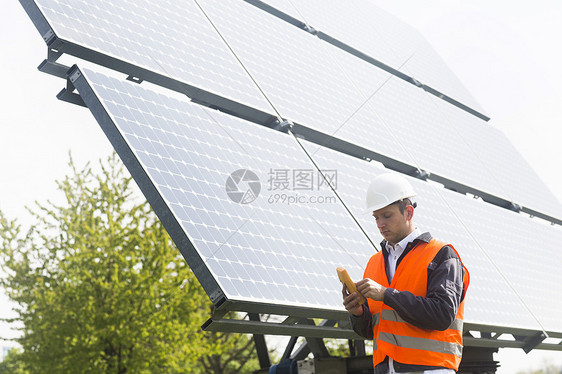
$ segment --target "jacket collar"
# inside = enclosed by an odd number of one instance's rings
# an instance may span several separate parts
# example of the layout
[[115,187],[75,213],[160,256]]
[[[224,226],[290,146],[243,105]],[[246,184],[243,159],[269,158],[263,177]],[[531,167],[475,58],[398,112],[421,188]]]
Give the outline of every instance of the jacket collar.
[[[413,246],[415,244],[416,244],[417,241],[421,241],[427,244],[432,238],[431,234],[428,232],[424,232],[426,233],[423,233],[411,242]],[[388,241],[384,240],[380,243],[382,250],[383,248],[384,253],[386,253],[386,246],[387,242]]]

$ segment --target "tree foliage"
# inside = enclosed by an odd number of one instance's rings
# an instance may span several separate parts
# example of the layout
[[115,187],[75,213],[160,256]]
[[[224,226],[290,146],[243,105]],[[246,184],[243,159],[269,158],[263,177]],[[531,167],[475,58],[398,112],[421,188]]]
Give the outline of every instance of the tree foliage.
[[518,371],[517,374],[562,374],[562,366],[558,366],[546,360],[547,361],[543,361],[541,367],[533,369],[529,369],[525,371]]
[[23,350],[17,356],[31,373],[67,373],[71,372],[94,373],[227,373],[246,372],[257,365],[250,338],[244,335],[203,333],[199,327],[209,315],[211,304],[198,282],[146,201],[135,202],[132,182],[114,154],[105,162],[100,162],[101,171],[95,172],[88,165],[79,171],[70,160],[71,174],[57,184],[65,197],[65,204],[38,204],[33,213],[36,224],[24,232],[17,222],[8,220],[0,211],[1,266],[5,275],[0,282],[10,299],[15,302],[17,317],[9,322],[19,322],[21,335],[17,340]]
[[21,350],[16,348],[12,348],[0,363],[0,373],[4,374],[29,374],[29,371],[26,370],[23,363],[21,359]]

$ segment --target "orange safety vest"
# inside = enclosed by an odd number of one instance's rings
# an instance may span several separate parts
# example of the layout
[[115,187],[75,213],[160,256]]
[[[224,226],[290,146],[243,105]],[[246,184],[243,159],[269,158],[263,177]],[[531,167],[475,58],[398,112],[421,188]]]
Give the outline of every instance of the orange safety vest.
[[[446,331],[422,329],[406,322],[399,316],[397,312],[382,302],[368,299],[369,310],[373,318],[373,360],[374,366],[380,363],[388,356],[398,362],[405,364],[436,366],[458,370],[462,355],[463,344],[462,340],[463,326],[464,300],[460,303],[455,319]],[[429,265],[441,248],[448,244],[431,239],[429,243],[421,243],[412,248],[401,261],[390,284],[387,279],[382,251],[372,256],[365,270],[364,278],[369,278],[386,287],[410,292],[417,296],[425,297],[427,293],[427,270]],[[468,271],[461,260],[464,271],[464,292],[466,293],[470,279]],[[457,251],[450,245],[455,252],[460,259]]]

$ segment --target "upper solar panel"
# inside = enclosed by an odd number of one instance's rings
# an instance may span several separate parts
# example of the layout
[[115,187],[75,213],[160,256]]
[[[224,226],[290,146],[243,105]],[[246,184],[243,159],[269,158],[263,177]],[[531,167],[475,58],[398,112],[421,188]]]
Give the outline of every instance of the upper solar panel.
[[[164,224],[186,259],[210,295],[217,294],[213,286],[216,280],[221,292],[230,300],[245,301],[321,309],[341,310],[341,287],[335,273],[336,266],[345,266],[356,280],[362,275],[362,267],[375,250],[336,198],[295,140],[291,136],[149,90],[132,83],[122,81],[86,70],[75,84]],[[337,183],[337,171],[331,170],[333,181]],[[205,268],[213,278],[200,273]]]
[[478,112],[484,114],[484,110],[422,36],[418,31],[373,4],[369,1],[361,0],[340,1],[336,0],[261,0],[264,2],[311,26],[317,30],[325,33],[379,61],[411,77],[456,100]]
[[[117,2],[110,0],[83,1],[61,0],[21,0],[28,13],[36,14],[35,3],[44,18],[32,17],[41,33],[50,28],[60,41],[74,44],[105,56],[99,60],[102,64],[118,66],[107,61],[113,58],[195,87],[270,113],[272,109],[231,52],[230,52],[194,1],[190,0],[170,1],[126,0]],[[87,58],[93,55],[88,52],[81,52]],[[178,92],[182,90],[178,83]]]
[[[562,219],[562,206],[502,134],[478,118],[373,65],[366,62],[242,0],[225,2],[213,0],[183,1],[170,3],[97,1],[37,0],[42,17],[31,11],[35,5],[33,1],[21,0],[42,33],[49,26],[59,39],[105,55],[107,60],[118,59],[171,78],[168,87],[185,83],[193,87],[192,93],[211,92],[240,104],[269,114],[268,120],[278,116],[393,159],[458,183],[555,218]],[[371,52],[385,51],[407,65],[426,66],[436,76],[442,77],[456,87],[456,81],[444,73],[447,67],[427,59],[413,63],[430,47],[411,52],[426,42],[412,29],[366,2],[358,2],[357,7],[344,6],[334,0],[327,2],[278,0],[269,2],[281,10],[322,26],[344,41],[360,43],[357,48],[376,48]],[[363,21],[369,11],[378,22]],[[378,35],[374,40],[366,40],[360,35]],[[218,102],[209,101],[210,106],[222,107]],[[330,146],[328,137],[321,144]],[[250,118],[243,113],[237,112],[242,118]],[[235,113],[236,108],[224,108]],[[96,55],[95,61],[105,60]],[[85,52],[83,58],[92,56]]]

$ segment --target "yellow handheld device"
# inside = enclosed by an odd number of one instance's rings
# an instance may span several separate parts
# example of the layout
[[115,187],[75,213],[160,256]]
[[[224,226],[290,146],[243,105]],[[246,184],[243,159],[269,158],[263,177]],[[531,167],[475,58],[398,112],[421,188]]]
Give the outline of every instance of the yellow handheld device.
[[346,285],[350,293],[356,292],[359,296],[360,297],[359,304],[363,304],[365,301],[365,299],[361,293],[357,291],[356,285],[355,284],[351,279],[349,275],[345,269],[341,267],[337,267],[337,273],[340,281]]

